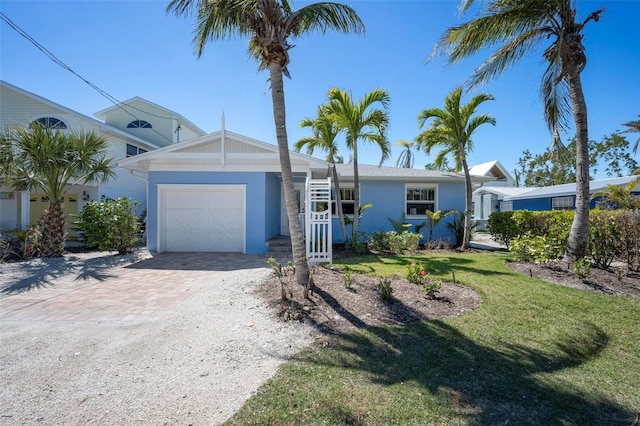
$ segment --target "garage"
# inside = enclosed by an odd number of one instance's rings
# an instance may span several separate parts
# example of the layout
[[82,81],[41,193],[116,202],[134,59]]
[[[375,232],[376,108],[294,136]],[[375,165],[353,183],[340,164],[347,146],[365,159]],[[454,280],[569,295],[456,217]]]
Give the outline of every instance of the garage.
[[159,224],[158,231],[159,251],[176,252],[245,252],[245,220],[246,190],[244,185],[199,185],[167,184],[158,186],[159,194]]

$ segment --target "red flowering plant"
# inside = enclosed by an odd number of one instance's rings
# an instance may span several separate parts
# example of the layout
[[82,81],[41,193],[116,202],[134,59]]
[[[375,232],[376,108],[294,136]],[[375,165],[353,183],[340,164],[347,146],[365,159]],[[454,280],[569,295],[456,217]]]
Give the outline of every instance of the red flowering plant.
[[411,262],[407,268],[407,280],[412,283],[420,285],[424,285],[428,280],[428,275],[421,263]]

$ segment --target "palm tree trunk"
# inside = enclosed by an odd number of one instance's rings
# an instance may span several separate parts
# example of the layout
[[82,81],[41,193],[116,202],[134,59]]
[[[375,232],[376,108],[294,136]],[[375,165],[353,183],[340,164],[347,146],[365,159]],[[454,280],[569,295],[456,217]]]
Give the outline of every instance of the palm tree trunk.
[[347,240],[347,236],[346,225],[344,221],[344,215],[342,207],[342,201],[341,197],[339,180],[335,163],[332,163],[332,173],[334,181],[334,186],[336,193],[336,209],[338,213],[339,220],[344,243],[346,246]]
[[352,247],[356,245],[358,241],[357,238],[359,223],[360,201],[359,181],[358,164],[357,141],[354,137],[353,144],[353,157],[354,179],[354,216],[352,224],[352,238],[351,245]]
[[582,87],[579,71],[577,70],[568,77],[569,92],[570,96],[576,129],[576,206],[574,218],[567,243],[565,258],[570,261],[574,261],[583,258],[586,254],[589,232],[590,188],[589,190],[590,179],[589,174],[590,162],[588,150],[588,133],[587,108]]
[[63,204],[57,199],[51,195],[49,207],[45,212],[43,217],[42,242],[42,253],[44,257],[59,257],[63,255],[65,248],[65,241],[66,237],[65,226],[65,219],[63,211]]
[[278,145],[286,207],[290,231],[290,235],[295,268],[296,283],[305,287],[305,297],[307,296],[310,285],[309,269],[307,261],[306,249],[298,213],[297,201],[294,187],[286,127],[286,117],[284,89],[281,64],[272,61],[269,65],[274,120]]
[[465,177],[465,210],[464,235],[462,245],[462,249],[467,250],[469,246],[471,234],[471,217],[472,195],[472,187],[470,174],[468,164],[466,158],[464,144],[459,140],[459,149]]

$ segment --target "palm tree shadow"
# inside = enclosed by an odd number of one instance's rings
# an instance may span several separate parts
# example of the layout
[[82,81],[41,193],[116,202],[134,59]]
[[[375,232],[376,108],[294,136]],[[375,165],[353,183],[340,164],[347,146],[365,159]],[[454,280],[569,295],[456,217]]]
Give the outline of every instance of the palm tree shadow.
[[350,369],[356,369],[366,372],[372,382],[387,385],[410,382],[418,383],[438,398],[444,398],[442,404],[454,404],[457,411],[472,424],[631,424],[635,414],[596,391],[585,394],[573,389],[552,386],[538,376],[578,366],[596,358],[609,345],[609,337],[594,324],[586,324],[573,334],[560,337],[544,350],[513,344],[504,344],[499,348],[484,346],[466,337],[453,327],[441,321],[426,321],[399,327],[377,327],[360,332],[335,337],[332,356],[304,357],[304,361]]

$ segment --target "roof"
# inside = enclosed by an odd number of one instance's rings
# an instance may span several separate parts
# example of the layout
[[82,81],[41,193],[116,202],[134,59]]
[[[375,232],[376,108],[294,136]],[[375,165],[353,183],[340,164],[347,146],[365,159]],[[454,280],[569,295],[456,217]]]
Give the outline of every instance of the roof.
[[511,175],[501,163],[497,159],[492,161],[472,166],[469,171],[471,175],[484,176],[491,176],[500,179],[505,179],[509,181],[513,181],[514,179]]
[[[225,170],[230,171],[242,161],[249,161],[251,165],[259,167],[259,164],[265,164],[271,167],[277,162],[279,170],[279,153],[278,146],[223,129],[208,134],[142,154],[123,159],[118,162],[118,167],[144,172],[148,172],[150,164],[154,162],[172,162],[184,164],[185,161],[221,167]],[[326,170],[329,164],[324,161],[301,153],[290,151],[292,166],[304,164],[305,169]],[[253,149],[239,151],[227,148],[231,141],[240,143]],[[203,149],[209,146],[213,149]],[[226,142],[222,143],[223,137]]]
[[[180,114],[167,108],[154,103],[139,96],[136,96],[117,104],[94,113],[94,117],[104,120],[106,119],[107,114],[120,108],[124,105],[129,105],[135,102],[140,102],[145,103],[153,107],[161,110],[165,112],[169,115],[177,119],[182,123],[192,128],[196,133],[200,133],[200,135],[205,135],[206,132],[189,120]],[[148,112],[147,112],[147,114],[153,114]]]
[[[514,200],[562,196],[575,195],[576,191],[576,183],[570,183],[568,184],[556,185],[538,188],[523,194],[511,196],[504,200]],[[638,178],[638,176],[625,176],[627,177],[622,177],[603,179],[590,181],[590,193],[598,192],[610,185],[614,185],[621,186],[626,185],[633,180]],[[636,191],[640,186],[640,184],[636,185]]]
[[489,193],[497,195],[501,197],[509,197],[518,196],[539,189],[536,187],[512,187],[490,186],[483,186],[474,191],[474,195],[476,194]]
[[13,85],[0,79],[0,85],[46,105],[59,110],[66,114],[71,115],[88,122],[101,130],[129,140],[141,145],[154,149],[158,148],[158,146],[152,143],[128,133],[88,116],[54,102],[48,99]]
[[[368,180],[382,179],[403,180],[416,179],[432,181],[464,181],[464,175],[460,173],[456,173],[421,169],[405,168],[360,164],[358,166],[359,177]],[[338,174],[344,177],[353,177],[353,164],[336,164]],[[483,182],[493,180],[493,178],[476,176],[472,176],[472,181],[477,182]]]

